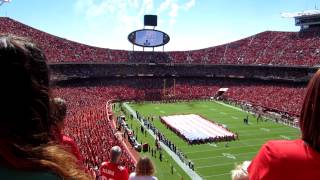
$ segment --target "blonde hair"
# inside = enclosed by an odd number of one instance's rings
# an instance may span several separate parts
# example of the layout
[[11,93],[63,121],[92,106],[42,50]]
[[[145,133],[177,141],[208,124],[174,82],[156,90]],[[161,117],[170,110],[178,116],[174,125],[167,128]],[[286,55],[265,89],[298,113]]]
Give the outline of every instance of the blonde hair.
[[137,163],[136,168],[136,175],[139,176],[150,176],[154,175],[155,171],[155,169],[154,165],[151,160],[147,157],[142,157],[142,159],[141,157]]

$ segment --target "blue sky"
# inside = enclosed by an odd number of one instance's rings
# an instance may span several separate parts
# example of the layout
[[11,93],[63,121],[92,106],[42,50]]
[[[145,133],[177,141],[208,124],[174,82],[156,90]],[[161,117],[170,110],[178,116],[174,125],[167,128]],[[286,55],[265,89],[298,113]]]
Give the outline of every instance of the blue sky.
[[12,0],[10,4],[5,4],[0,7],[0,16],[8,16],[31,26],[58,36],[91,45],[116,49],[132,49],[132,45],[127,41],[127,36],[130,32],[143,27],[143,14],[158,14],[158,26],[156,29],[164,31],[170,35],[171,41],[166,45],[165,50],[187,50],[203,48],[225,43],[243,38],[266,30],[289,31],[296,31],[300,29],[294,26],[294,21],[290,18],[282,18],[280,14],[283,12],[296,12],[307,10],[314,9],[316,4],[320,9],[320,0]]

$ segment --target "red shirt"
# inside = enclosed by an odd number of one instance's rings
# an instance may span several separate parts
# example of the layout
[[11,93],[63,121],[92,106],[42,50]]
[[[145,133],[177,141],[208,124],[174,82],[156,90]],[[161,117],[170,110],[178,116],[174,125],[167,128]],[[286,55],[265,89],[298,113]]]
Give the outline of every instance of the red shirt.
[[126,168],[113,163],[107,162],[103,162],[99,170],[103,180],[128,180],[129,176],[128,170]]
[[74,154],[75,156],[79,161],[79,162],[83,163],[83,159],[77,146],[73,140],[74,139],[72,139],[69,137],[65,135],[62,135],[61,138],[61,143],[69,148],[70,148],[70,152]]
[[285,140],[279,140],[277,141],[270,141],[265,144],[250,165],[248,169],[250,180],[286,180],[284,179],[293,180],[315,180],[320,179],[320,154],[307,145],[303,140],[295,140],[291,141]]

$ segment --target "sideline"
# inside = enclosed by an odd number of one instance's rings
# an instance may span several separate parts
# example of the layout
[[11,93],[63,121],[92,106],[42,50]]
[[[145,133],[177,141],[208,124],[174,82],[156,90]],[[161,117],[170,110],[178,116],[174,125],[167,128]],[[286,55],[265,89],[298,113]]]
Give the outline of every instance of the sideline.
[[[113,125],[112,129],[113,127],[116,131],[116,125],[114,119],[109,120],[111,119],[109,119],[109,114],[114,111],[111,110],[111,112],[109,112],[110,110],[111,108],[112,110],[112,103],[108,102],[107,102],[106,106],[107,118],[110,122],[111,120],[112,127]],[[126,150],[134,161],[135,165],[138,161],[135,156],[134,156],[129,148],[126,143],[122,140],[117,139],[119,140],[117,141],[120,141],[125,148]],[[108,108],[110,107],[110,109]]]

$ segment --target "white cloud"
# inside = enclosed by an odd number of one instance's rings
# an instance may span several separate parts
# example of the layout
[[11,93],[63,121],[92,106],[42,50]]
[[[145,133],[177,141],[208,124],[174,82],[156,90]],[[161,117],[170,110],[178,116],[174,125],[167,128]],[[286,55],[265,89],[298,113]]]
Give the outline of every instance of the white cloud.
[[179,6],[178,4],[174,3],[171,4],[171,9],[169,15],[170,17],[174,18],[178,16],[178,12],[180,7]]
[[196,0],[191,0],[185,4],[184,7],[185,10],[188,10],[194,6],[196,2]]
[[[89,30],[88,34],[84,35],[89,42],[84,42],[105,47],[120,48],[112,46],[116,44],[118,45],[122,43],[121,50],[125,47],[130,47],[130,45],[124,37],[132,31],[143,27],[143,14],[158,14],[158,26],[167,27],[165,26],[172,27],[176,24],[181,11],[188,12],[195,4],[197,0],[164,0],[160,1],[152,0],[74,0],[75,2],[74,8],[77,15],[84,15]],[[119,40],[113,43],[113,41],[117,39]]]
[[180,10],[188,11],[190,9],[195,5],[196,1],[197,0],[190,0],[186,2],[181,2],[177,0],[164,0],[160,5],[158,9],[157,10],[157,14],[160,15],[166,12],[168,12],[169,17],[170,17],[168,21],[170,26],[173,26],[176,22],[177,21],[176,18],[178,17],[179,11]]

